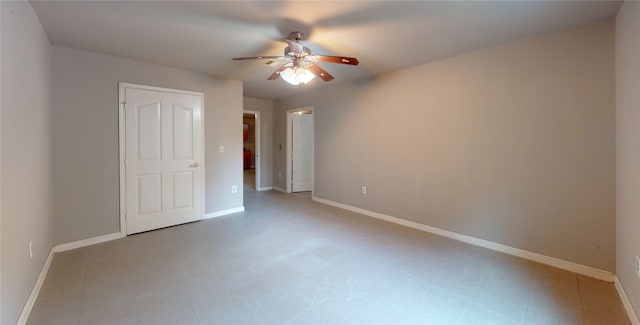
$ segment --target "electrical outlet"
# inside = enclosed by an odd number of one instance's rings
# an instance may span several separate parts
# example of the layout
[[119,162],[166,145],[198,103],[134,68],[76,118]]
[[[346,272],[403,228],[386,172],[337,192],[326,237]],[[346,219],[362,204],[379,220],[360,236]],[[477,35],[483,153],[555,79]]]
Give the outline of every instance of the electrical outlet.
[[362,188],[362,194],[367,194],[367,188],[368,187],[364,186]]
[[30,240],[29,243],[29,255],[30,259],[33,258],[34,253],[33,250],[33,240]]
[[636,274],[637,274],[639,278],[640,276],[640,256],[635,256],[635,268]]
[[224,146],[220,146],[219,148],[219,152],[222,153],[224,153]]
[[282,173],[280,170],[278,173],[278,178],[282,178]]
[[231,187],[231,192],[233,193],[237,193],[237,185],[236,187],[235,185]]

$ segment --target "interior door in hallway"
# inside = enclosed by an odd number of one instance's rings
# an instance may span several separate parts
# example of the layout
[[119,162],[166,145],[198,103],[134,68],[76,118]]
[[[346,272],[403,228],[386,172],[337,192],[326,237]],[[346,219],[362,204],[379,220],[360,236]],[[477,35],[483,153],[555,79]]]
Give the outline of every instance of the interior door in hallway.
[[126,233],[131,234],[202,219],[204,210],[203,129],[202,111],[203,107],[203,94],[159,88],[128,86],[124,88],[125,139],[124,150],[126,205],[125,211]]
[[313,184],[312,180],[313,176],[313,160],[314,142],[313,137],[314,133],[313,114],[303,114],[297,113],[292,115],[292,164],[292,174],[291,176],[292,182],[291,186],[292,192],[297,192],[312,191]]

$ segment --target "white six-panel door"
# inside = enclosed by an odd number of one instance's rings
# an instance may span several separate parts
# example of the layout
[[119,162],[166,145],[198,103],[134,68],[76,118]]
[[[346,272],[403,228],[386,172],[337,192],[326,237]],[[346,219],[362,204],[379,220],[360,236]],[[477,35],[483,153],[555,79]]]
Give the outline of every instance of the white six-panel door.
[[201,219],[204,211],[203,128],[202,114],[203,94],[129,85],[124,87],[124,135],[125,203],[126,235],[194,221]]
[[313,183],[312,184],[313,162],[313,137],[314,133],[313,124],[313,114],[293,114],[292,117],[292,177],[292,192],[312,191]]

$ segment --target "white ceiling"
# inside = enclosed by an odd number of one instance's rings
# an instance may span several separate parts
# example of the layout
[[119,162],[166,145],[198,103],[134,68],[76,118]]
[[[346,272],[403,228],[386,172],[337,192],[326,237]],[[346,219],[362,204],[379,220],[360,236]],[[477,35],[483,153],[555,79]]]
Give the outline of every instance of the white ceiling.
[[[219,77],[243,80],[245,96],[273,99],[284,97],[306,88],[316,88],[368,77],[390,71],[400,69],[550,31],[586,23],[615,15],[620,5],[619,1],[338,1],[301,2],[297,1],[31,1],[52,44],[71,47],[196,71]],[[281,55],[286,44],[281,40],[296,29],[306,34],[305,44],[315,54],[353,56],[361,60],[358,67],[320,62],[323,68],[337,78],[327,83],[317,78],[306,86],[289,86],[281,80],[265,80],[277,67],[264,65],[264,61],[231,61],[232,56]]]

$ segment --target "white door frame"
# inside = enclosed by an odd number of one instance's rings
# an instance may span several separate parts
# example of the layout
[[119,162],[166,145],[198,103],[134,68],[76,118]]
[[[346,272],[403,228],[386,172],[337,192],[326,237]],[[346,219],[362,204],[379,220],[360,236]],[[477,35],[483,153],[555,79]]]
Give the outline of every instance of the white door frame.
[[[299,112],[304,111],[311,111],[311,114],[313,114],[314,106],[306,107],[288,110],[286,112],[287,126],[287,130],[286,134],[287,138],[286,153],[286,193],[292,193],[292,155],[293,151],[292,142],[292,119],[293,115]],[[314,179],[315,169],[314,165],[315,161],[314,153],[315,155],[315,144],[312,153],[312,173],[311,177],[312,187],[312,193],[313,193],[315,184]],[[313,120],[314,126],[314,144],[315,142],[315,115]]]
[[[205,109],[204,102],[204,94],[196,92],[143,85],[123,82],[119,82],[119,165],[120,187],[120,233],[122,237],[127,237],[126,224],[126,208],[127,204],[126,181],[126,169],[125,164],[126,154],[126,149],[125,145],[126,141],[126,134],[125,93],[125,88],[132,88],[144,90],[158,91],[201,96],[202,100],[201,109],[202,130],[201,135],[201,149],[202,158],[204,161],[205,153],[204,136],[205,132],[204,113]],[[205,216],[205,162],[199,167],[202,168],[200,183],[204,186],[201,191],[202,198],[202,208],[201,215]]]
[[255,144],[255,190],[260,192],[261,188],[260,184],[261,164],[260,162],[261,158],[261,140],[260,134],[261,130],[260,125],[260,112],[251,110],[243,110],[243,114],[254,114],[255,120],[254,140]]

